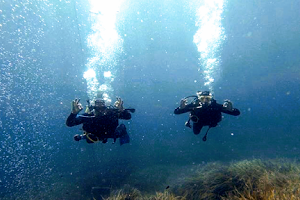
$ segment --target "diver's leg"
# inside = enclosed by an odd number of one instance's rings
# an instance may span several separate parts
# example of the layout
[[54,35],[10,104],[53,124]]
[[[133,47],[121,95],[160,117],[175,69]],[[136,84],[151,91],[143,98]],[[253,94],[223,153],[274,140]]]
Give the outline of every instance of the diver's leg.
[[118,138],[119,136],[120,144],[121,145],[122,145],[126,143],[129,143],[130,142],[130,138],[126,130],[126,126],[123,124],[122,124],[118,126],[115,131],[115,137]]
[[195,135],[198,135],[200,132],[203,126],[204,125],[193,123],[193,131]]
[[116,129],[115,132],[116,139],[117,138],[123,136],[121,135],[126,135],[127,134],[126,127],[124,124],[119,125]]
[[102,141],[102,143],[107,143],[108,138],[104,138]]

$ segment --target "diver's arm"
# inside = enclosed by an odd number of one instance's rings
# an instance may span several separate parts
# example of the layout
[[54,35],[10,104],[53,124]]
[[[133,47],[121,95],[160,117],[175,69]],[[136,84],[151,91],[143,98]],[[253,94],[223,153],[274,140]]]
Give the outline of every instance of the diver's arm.
[[123,104],[123,100],[121,98],[117,98],[117,101],[115,102],[113,107],[117,110],[118,114],[118,118],[120,119],[124,119],[127,120],[131,119],[131,114],[128,112],[131,111],[135,112],[135,109],[124,109]]
[[240,111],[238,109],[234,108],[230,111],[225,109],[222,109],[222,112],[230,115],[236,116],[240,115]]
[[238,109],[234,108],[233,107],[232,102],[228,100],[225,100],[224,104],[223,105],[219,104],[221,107],[221,112],[231,115],[236,116],[240,115],[240,111]]
[[130,112],[135,112],[135,109],[129,108],[131,109],[123,109],[121,110],[115,107],[116,106],[112,106],[108,108],[108,112],[112,115],[117,115],[118,117],[118,119],[122,119],[127,120],[131,119],[131,115]]
[[119,119],[122,119],[127,120],[131,119],[131,115],[128,110],[124,110],[120,112],[119,115]]
[[180,114],[188,112],[188,111],[190,111],[185,108],[182,108],[178,107],[174,110],[174,114]]
[[180,106],[178,107],[174,110],[174,114],[180,114],[192,111],[195,107],[196,109],[196,105],[194,104],[189,104],[187,105],[183,106],[185,107]]
[[70,127],[81,124],[82,122],[83,124],[83,119],[78,117],[77,116],[77,115],[83,108],[80,102],[80,99],[76,99],[72,101],[71,106],[71,113],[68,117],[66,121],[66,125],[69,127]]
[[77,117],[77,114],[75,114],[71,113],[68,117],[66,121],[66,125],[69,127],[75,126],[80,124],[83,123],[84,119],[85,118]]

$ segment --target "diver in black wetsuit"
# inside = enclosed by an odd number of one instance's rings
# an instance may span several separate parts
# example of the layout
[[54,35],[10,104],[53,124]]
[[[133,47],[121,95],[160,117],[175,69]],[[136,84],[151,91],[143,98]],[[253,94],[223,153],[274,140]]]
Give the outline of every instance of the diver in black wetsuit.
[[[212,94],[208,91],[202,91],[204,92],[199,91],[196,96],[190,96],[186,98],[182,99],[179,106],[174,110],[174,114],[180,114],[190,112],[189,119],[185,124],[187,127],[192,128],[190,124],[190,120],[194,121],[193,122],[193,131],[197,136],[200,132],[203,126],[209,126],[208,130],[203,138],[203,141],[206,141],[206,137],[209,129],[212,127],[216,127],[218,123],[222,120],[222,112],[231,115],[236,116],[240,115],[240,111],[238,109],[234,108],[232,104],[229,100],[225,100],[224,104],[219,104],[213,99]],[[196,98],[189,104],[187,104],[187,99],[190,97]]]
[[130,112],[135,112],[135,109],[123,109],[123,102],[121,98],[117,98],[117,100],[113,106],[106,106],[104,99],[97,99],[94,101],[94,105],[88,105],[85,114],[78,114],[83,108],[79,100],[76,99],[72,101],[72,111],[66,121],[66,125],[70,127],[81,124],[83,124],[82,128],[84,131],[84,135],[75,135],[74,138],[77,142],[78,141],[85,138],[88,143],[92,143],[102,141],[102,143],[106,143],[108,138],[113,138],[115,143],[117,138],[120,138],[120,145],[131,142],[129,136],[127,133],[126,128],[124,124],[119,125],[119,119],[123,119],[128,120],[132,118]]

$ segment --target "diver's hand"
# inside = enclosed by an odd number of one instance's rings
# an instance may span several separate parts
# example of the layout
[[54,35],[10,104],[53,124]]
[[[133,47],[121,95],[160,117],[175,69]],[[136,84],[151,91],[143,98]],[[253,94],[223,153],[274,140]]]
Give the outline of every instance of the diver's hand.
[[114,105],[119,111],[123,111],[124,110],[123,106],[123,102],[121,98],[117,98],[117,100],[114,104]]
[[223,102],[223,106],[226,110],[230,111],[233,111],[233,106],[231,101],[227,99],[226,99],[224,103]]
[[180,102],[180,106],[178,106],[182,109],[185,108],[187,104],[187,100],[186,99],[182,99]]
[[72,101],[72,105],[71,112],[74,114],[78,114],[83,108],[81,102],[80,104],[80,99],[76,99]]

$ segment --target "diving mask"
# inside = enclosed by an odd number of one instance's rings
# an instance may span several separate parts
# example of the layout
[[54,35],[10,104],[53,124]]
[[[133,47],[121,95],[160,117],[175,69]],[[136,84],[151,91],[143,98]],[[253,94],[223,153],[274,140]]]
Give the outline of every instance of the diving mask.
[[105,102],[103,99],[97,99],[91,102],[90,100],[87,101],[88,103],[89,110],[92,110],[98,108],[102,108],[106,107]]
[[197,94],[199,101],[203,104],[210,104],[211,101],[213,97],[211,93],[208,91],[202,91],[197,92]]

